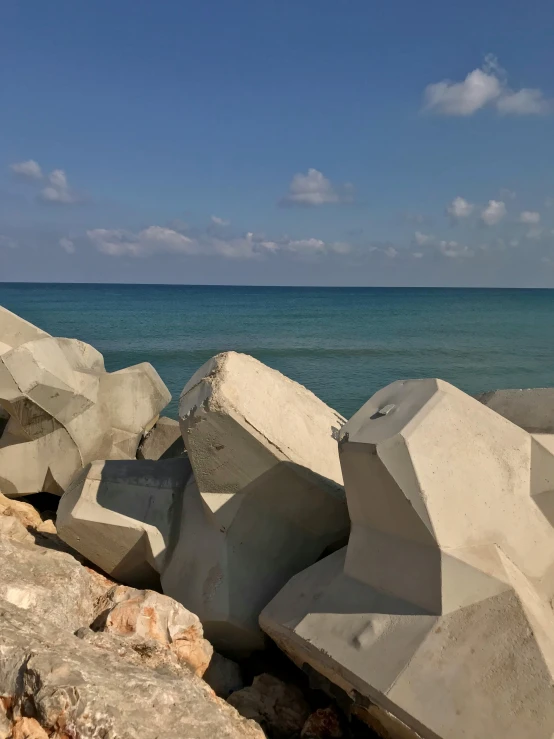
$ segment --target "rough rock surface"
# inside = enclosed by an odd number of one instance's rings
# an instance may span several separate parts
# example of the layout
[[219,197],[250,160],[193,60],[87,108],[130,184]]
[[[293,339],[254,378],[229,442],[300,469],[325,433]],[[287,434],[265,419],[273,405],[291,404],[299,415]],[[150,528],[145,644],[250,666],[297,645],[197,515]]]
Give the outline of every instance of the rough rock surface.
[[0,494],[0,516],[12,516],[18,519],[25,527],[36,528],[40,527],[43,523],[43,519],[36,509],[29,503],[22,500],[12,499]]
[[344,419],[303,387],[248,356],[231,352],[217,356],[200,368],[183,389],[179,409],[181,428],[194,473],[195,484],[190,484],[185,492],[180,536],[162,574],[163,590],[200,616],[207,636],[222,651],[247,651],[264,646],[257,622],[260,610],[290,576],[317,560],[325,549],[345,540],[349,527],[336,440]]
[[61,495],[76,472],[93,459],[134,458],[140,439],[153,425],[170,398],[169,392],[152,366],[146,363],[111,373],[105,372],[103,356],[92,347],[76,339],[54,338],[0,306],[0,406],[9,417],[0,427],[0,492],[9,497],[17,497],[42,491]]
[[240,666],[235,662],[215,652],[214,652],[208,668],[203,677],[205,680],[219,697],[226,698],[233,692],[240,690],[244,687]]
[[310,713],[310,709],[300,689],[269,674],[263,674],[255,677],[252,685],[231,694],[227,700],[245,717],[256,720],[272,739],[287,739],[299,735]]
[[201,677],[209,666],[213,651],[211,644],[204,638],[202,626],[197,616],[187,611],[184,607],[167,596],[152,591],[136,590],[122,585],[111,590],[107,596],[105,612],[101,615],[104,631],[122,636],[135,635],[146,641],[155,641],[173,652],[179,661],[188,665],[197,676]]
[[137,459],[155,460],[179,457],[185,453],[185,448],[178,421],[167,417],[160,417],[156,424],[147,434],[141,442],[137,451]]
[[342,730],[340,718],[334,706],[328,706],[330,707],[318,709],[308,717],[303,727],[300,735],[302,739],[341,739],[344,735]]
[[299,666],[306,664],[353,697],[358,715],[366,713],[392,737],[417,735],[453,739],[519,739],[524,736],[551,739],[554,733],[552,686],[554,675],[554,614],[550,603],[554,594],[554,455],[527,432],[440,379],[396,382],[377,393],[343,428],[339,445],[352,524],[349,545],[294,577],[260,615],[261,626]]
[[101,583],[101,578],[97,577],[69,554],[40,547],[30,542],[22,542],[0,535],[0,598],[16,606],[27,613],[50,623],[51,628],[73,631],[84,625],[90,624],[95,617],[96,603],[105,591]]
[[114,651],[108,651],[66,632],[56,631],[49,622],[4,601],[0,601],[0,622],[2,626],[2,638],[0,642],[0,695],[8,697],[10,703],[9,718],[16,726],[20,718],[34,718],[51,738],[92,739],[99,736],[108,739],[158,739],[162,737],[177,737],[183,739],[265,739],[259,726],[240,717],[232,707],[215,697],[208,685],[191,673],[178,676],[167,670],[134,665],[127,662]]

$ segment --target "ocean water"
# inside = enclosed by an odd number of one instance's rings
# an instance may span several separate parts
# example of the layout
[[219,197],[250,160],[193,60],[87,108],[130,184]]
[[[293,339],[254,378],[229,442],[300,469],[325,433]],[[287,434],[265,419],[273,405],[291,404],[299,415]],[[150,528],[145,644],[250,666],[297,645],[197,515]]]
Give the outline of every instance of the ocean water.
[[168,414],[176,417],[179,394],[189,377],[211,356],[226,349],[249,353],[309,388],[327,403],[349,418],[377,389],[397,379],[438,376],[471,393],[504,387],[554,386],[554,290],[383,288],[305,288],[124,285],[0,284],[0,304],[55,335],[81,338],[103,352],[109,371],[145,361],[152,362],[174,396]]

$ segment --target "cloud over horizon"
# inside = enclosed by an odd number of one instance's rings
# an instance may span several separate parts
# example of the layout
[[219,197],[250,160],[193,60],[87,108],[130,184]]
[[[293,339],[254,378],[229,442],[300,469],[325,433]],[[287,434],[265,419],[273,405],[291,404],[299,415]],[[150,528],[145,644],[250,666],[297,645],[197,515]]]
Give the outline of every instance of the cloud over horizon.
[[509,87],[506,73],[494,55],[488,53],[481,68],[477,68],[470,72],[462,82],[454,82],[448,79],[428,85],[424,92],[424,109],[430,112],[448,116],[469,116],[488,106],[495,108],[500,115],[542,115],[552,110],[552,103],[545,98],[543,91],[536,88],[525,88],[515,91]]
[[310,168],[305,174],[299,173],[294,175],[290,184],[288,193],[279,201],[281,206],[294,206],[315,207],[327,204],[333,204],[352,202],[354,191],[353,186],[348,183],[337,189],[318,169]]
[[42,179],[43,175],[40,165],[35,161],[33,159],[9,165],[11,172],[16,176],[22,179],[33,180],[38,180]]

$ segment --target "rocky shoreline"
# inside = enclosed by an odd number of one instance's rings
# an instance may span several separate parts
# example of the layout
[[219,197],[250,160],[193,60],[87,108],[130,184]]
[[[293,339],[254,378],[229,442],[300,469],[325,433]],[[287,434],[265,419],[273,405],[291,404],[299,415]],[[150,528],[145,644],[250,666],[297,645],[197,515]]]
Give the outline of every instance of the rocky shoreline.
[[447,738],[551,739],[554,732],[554,614],[554,390],[496,391],[473,399],[441,380],[397,381],[377,393],[348,421],[297,383],[248,356],[230,352],[213,357],[183,386],[177,422],[161,415],[171,396],[155,369],[147,363],[108,374],[101,353],[77,339],[54,338],[0,306],[0,739],[127,739],[241,737],[280,739]]

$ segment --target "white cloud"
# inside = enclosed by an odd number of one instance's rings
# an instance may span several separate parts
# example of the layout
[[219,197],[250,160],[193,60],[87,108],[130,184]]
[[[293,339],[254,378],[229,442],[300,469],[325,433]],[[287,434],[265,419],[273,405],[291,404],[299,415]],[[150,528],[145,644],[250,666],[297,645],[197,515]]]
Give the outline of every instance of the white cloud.
[[16,175],[21,178],[32,180],[38,180],[42,179],[43,175],[41,168],[37,162],[32,160],[16,163],[10,165],[10,170]]
[[475,254],[470,248],[455,241],[449,241],[443,240],[438,243],[438,249],[442,255],[448,258],[464,258],[471,257]]
[[219,217],[214,215],[211,216],[211,221],[215,224],[222,227],[230,225],[230,221]]
[[421,252],[413,252],[412,255],[413,258],[420,259],[424,257],[424,254]]
[[78,202],[78,197],[69,187],[65,173],[62,169],[52,170],[48,177],[49,185],[40,191],[40,198],[44,203],[59,204],[73,204]]
[[189,238],[171,229],[158,226],[151,226],[141,231],[135,233],[120,229],[95,229],[87,231],[88,238],[100,252],[113,256],[122,256],[143,257],[158,253],[197,254],[199,250],[197,241]]
[[500,191],[500,196],[503,198],[510,199],[512,200],[516,198],[516,192],[507,188],[502,188]]
[[346,242],[326,242],[320,239],[313,238],[297,240],[286,238],[279,241],[262,241],[261,245],[270,252],[290,252],[302,255],[333,253],[342,254],[346,254],[350,252],[352,248],[350,244]]
[[532,226],[525,235],[525,238],[529,240],[537,240],[542,237],[544,232],[542,228],[536,226]]
[[347,242],[327,242],[314,238],[295,240],[287,237],[277,241],[268,240],[262,235],[249,232],[242,236],[223,238],[215,236],[207,232],[193,238],[166,227],[151,226],[138,232],[119,229],[95,229],[87,231],[87,235],[92,244],[101,252],[113,256],[146,257],[162,253],[211,256],[216,255],[233,259],[242,259],[259,258],[264,255],[287,252],[298,255],[347,254],[351,248]]
[[485,58],[483,66],[470,72],[462,82],[454,82],[447,80],[428,85],[424,92],[424,108],[435,113],[453,116],[469,116],[490,104],[494,105],[499,113],[517,115],[535,115],[547,112],[550,106],[540,89],[524,88],[515,92],[508,86],[506,74],[494,56],[489,54]]
[[516,92],[507,90],[497,101],[496,106],[499,112],[503,114],[524,115],[539,115],[548,112],[550,106],[549,102],[545,99],[541,90],[537,89],[524,88]]
[[458,196],[447,206],[447,213],[451,219],[455,221],[469,217],[473,211],[474,205],[470,203],[462,197]]
[[384,254],[389,258],[394,258],[398,255],[398,251],[395,247],[391,246],[389,246],[384,249]]
[[426,109],[440,114],[456,116],[469,116],[499,96],[501,92],[500,82],[494,75],[490,75],[480,69],[476,69],[467,75],[463,82],[454,83],[448,80],[428,85],[424,93]]
[[59,244],[61,248],[69,254],[71,254],[75,253],[75,246],[73,241],[69,239],[64,237],[59,240]]
[[5,247],[5,248],[14,249],[18,248],[18,242],[13,239],[4,235],[0,235],[0,248]]
[[481,211],[481,218],[484,223],[489,226],[495,225],[501,221],[505,216],[507,212],[505,204],[503,201],[489,200],[488,205]]
[[415,243],[419,246],[423,246],[433,241],[434,237],[423,233],[418,231],[416,231],[414,235],[414,239]]
[[535,211],[523,211],[519,217],[519,222],[526,224],[538,224],[541,219],[540,213]]
[[306,174],[300,173],[295,174],[290,184],[288,193],[281,201],[282,205],[320,206],[326,204],[352,201],[353,191],[353,187],[349,184],[345,185],[340,193],[332,184],[331,181],[324,176],[321,172],[311,167]]

